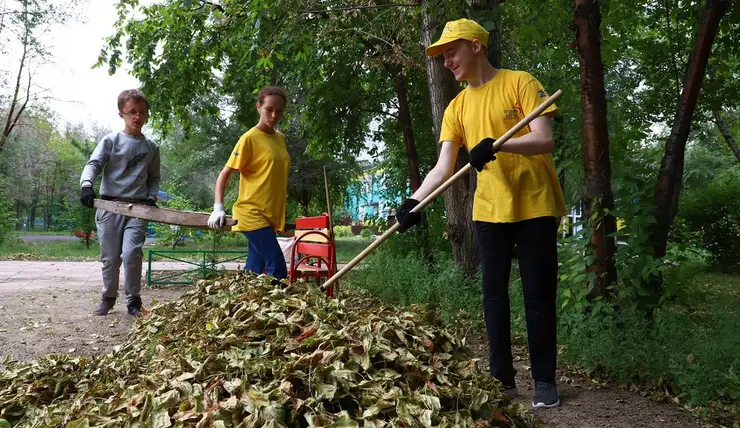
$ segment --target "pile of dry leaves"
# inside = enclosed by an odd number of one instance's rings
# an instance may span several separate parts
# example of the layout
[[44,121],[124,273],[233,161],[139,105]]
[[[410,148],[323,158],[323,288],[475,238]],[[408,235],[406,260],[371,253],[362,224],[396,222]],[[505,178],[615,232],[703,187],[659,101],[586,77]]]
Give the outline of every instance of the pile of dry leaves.
[[204,281],[177,301],[158,306],[136,324],[125,343],[116,347],[114,352],[88,359],[56,354],[31,363],[4,362],[8,370],[0,373],[0,416],[15,426],[84,427],[165,427],[176,426],[219,427],[293,427],[312,426],[353,427],[490,426],[533,427],[539,424],[524,408],[501,395],[493,378],[481,373],[471,353],[456,336],[437,325],[422,310],[394,311],[374,306],[359,309],[326,297],[314,287],[301,282],[285,289],[273,288],[267,279],[239,273],[213,281]]

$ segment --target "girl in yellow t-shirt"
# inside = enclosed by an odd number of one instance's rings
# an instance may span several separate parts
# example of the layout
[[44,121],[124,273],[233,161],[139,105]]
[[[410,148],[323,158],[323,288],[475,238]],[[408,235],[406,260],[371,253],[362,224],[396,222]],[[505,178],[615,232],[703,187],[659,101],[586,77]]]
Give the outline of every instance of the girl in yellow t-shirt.
[[285,136],[275,128],[282,117],[287,101],[284,91],[276,87],[268,87],[260,91],[256,106],[260,116],[258,124],[243,134],[235,146],[229,159],[216,181],[214,209],[208,221],[209,228],[218,228],[223,226],[225,215],[223,199],[226,186],[231,175],[237,170],[240,175],[238,198],[233,207],[233,216],[238,222],[231,230],[242,232],[248,240],[248,253],[245,269],[258,274],[266,273],[278,280],[287,278],[287,269],[283,254],[276,237],[276,230],[283,230],[285,226],[287,190],[287,183],[290,166],[290,159],[286,147]]

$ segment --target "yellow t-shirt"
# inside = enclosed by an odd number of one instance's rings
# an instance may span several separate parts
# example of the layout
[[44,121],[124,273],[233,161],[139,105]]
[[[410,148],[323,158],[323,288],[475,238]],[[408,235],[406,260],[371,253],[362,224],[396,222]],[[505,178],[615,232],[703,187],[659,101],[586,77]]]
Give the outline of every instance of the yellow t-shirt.
[[284,230],[286,211],[287,183],[290,165],[290,159],[288,154],[284,135],[278,131],[271,135],[254,127],[240,137],[226,166],[240,171],[239,193],[237,200],[233,206],[233,215],[238,221],[236,225],[232,227],[232,231],[248,232],[269,226],[276,230]]
[[[495,161],[489,162],[478,175],[477,187],[474,199],[473,220],[498,223],[515,222],[546,216],[562,217],[566,214],[565,202],[551,154],[528,156],[512,153],[498,152]],[[501,69],[492,80],[477,88],[467,87],[449,104],[444,115],[440,138],[440,142],[447,141],[463,145],[470,150],[487,137],[498,139],[548,98],[548,94],[537,80],[527,72]],[[531,132],[530,126],[526,126],[513,137],[517,137]],[[553,103],[543,114],[554,113],[557,109]]]

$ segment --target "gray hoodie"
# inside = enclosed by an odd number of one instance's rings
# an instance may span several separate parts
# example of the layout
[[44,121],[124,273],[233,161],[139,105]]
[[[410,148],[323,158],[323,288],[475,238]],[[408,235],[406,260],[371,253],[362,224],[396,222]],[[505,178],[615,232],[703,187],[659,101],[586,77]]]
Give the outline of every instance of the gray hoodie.
[[134,137],[121,132],[115,132],[103,137],[96,147],[83,170],[80,181],[81,187],[92,186],[102,171],[102,180],[100,190],[100,195],[115,198],[138,199],[143,200],[151,198],[156,200],[159,189],[160,175],[160,157],[159,146],[145,137]]

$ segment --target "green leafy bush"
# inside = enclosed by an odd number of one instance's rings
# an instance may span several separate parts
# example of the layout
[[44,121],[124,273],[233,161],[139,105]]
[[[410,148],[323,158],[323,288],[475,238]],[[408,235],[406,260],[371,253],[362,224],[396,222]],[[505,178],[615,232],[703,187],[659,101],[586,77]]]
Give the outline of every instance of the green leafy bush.
[[[195,229],[178,226],[156,223],[151,224],[159,241],[160,242],[175,249],[179,245],[184,245],[184,238],[194,232]],[[191,201],[185,197],[176,194],[166,201],[161,201],[157,203],[158,206],[172,209],[188,211],[197,211],[197,209]]]
[[335,239],[336,238],[344,238],[353,236],[351,228],[351,226],[345,226],[339,225],[341,226],[334,226],[333,230]]
[[706,187],[689,192],[681,199],[680,214],[688,229],[696,234],[700,245],[706,248],[712,255],[712,266],[718,270],[732,272],[740,271],[740,215],[740,167],[734,167],[720,174],[711,181]]
[[12,201],[5,193],[5,189],[9,188],[4,177],[0,177],[0,245],[12,239],[15,235],[15,227],[17,220]]

